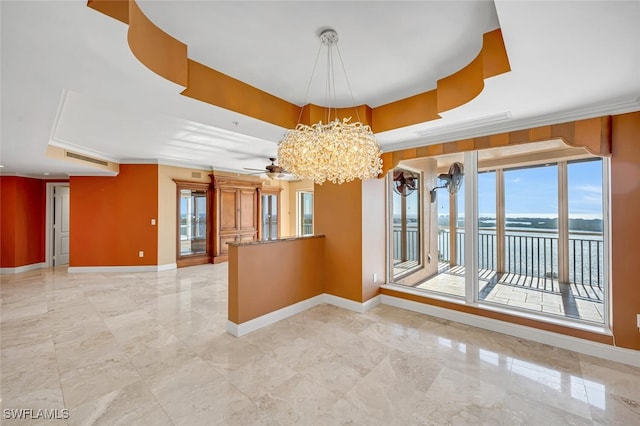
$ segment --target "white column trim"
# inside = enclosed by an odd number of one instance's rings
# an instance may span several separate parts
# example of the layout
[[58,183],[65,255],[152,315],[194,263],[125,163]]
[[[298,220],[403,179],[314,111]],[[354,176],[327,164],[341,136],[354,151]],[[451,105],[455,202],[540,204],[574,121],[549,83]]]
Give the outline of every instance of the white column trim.
[[469,151],[464,153],[465,204],[465,217],[464,254],[465,276],[465,300],[469,303],[474,303],[478,298],[478,231],[477,186],[477,171],[478,151]]
[[569,234],[568,203],[568,173],[566,160],[557,162],[558,178],[558,272],[558,280],[562,283],[569,283]]

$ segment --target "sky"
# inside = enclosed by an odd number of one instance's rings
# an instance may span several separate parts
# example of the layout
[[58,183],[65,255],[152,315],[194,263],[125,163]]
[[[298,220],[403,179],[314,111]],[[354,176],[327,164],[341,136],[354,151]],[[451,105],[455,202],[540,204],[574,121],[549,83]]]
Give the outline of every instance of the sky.
[[[557,215],[558,194],[557,190],[558,168],[555,164],[550,166],[505,170],[504,176],[505,182],[505,212],[507,216],[553,217]],[[585,161],[568,164],[569,216],[572,218],[602,218],[602,161]],[[495,172],[478,174],[478,206],[480,216],[495,215]],[[440,189],[438,193],[438,215],[448,214],[449,208],[447,189]],[[464,209],[464,189],[460,189],[459,196],[458,212],[462,213]]]

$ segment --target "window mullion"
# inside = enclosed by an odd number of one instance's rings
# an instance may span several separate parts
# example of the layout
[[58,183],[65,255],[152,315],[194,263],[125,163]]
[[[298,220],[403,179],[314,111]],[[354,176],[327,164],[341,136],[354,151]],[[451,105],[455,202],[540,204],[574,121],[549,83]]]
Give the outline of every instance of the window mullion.
[[568,192],[567,161],[558,162],[558,279],[560,283],[569,283],[569,233],[568,226],[569,222],[568,215]]
[[478,231],[477,186],[477,163],[478,155],[477,151],[471,151],[464,154],[465,179],[464,177],[465,184],[465,237],[464,251],[465,265],[465,299],[467,303],[475,303],[478,299]]

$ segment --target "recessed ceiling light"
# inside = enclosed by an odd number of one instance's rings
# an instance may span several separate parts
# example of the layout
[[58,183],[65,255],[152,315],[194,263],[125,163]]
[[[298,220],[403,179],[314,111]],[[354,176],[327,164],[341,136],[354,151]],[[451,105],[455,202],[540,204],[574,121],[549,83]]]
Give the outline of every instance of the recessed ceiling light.
[[1,165],[0,163],[0,168],[3,168],[4,166],[5,165]]
[[44,176],[48,176],[51,174],[48,172],[44,172],[43,174]]

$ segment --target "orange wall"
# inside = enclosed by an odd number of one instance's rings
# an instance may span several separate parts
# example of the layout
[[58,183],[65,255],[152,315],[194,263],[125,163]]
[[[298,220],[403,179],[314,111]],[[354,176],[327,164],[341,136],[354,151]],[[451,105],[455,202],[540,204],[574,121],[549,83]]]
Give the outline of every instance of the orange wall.
[[325,235],[325,293],[330,294],[363,303],[362,239],[362,183],[359,179],[339,185],[326,182],[322,185],[314,185],[314,232],[318,235]]
[[325,238],[315,237],[239,246],[233,245],[229,246],[229,281],[228,318],[234,323],[239,324],[323,293],[324,270],[323,257]]
[[612,276],[613,328],[617,346],[640,350],[640,333],[636,324],[636,315],[640,313],[640,286],[638,276],[640,272],[638,261],[640,238],[640,227],[638,222],[640,218],[640,112],[613,116],[612,127],[611,193]]
[[[120,165],[119,175],[114,177],[70,177],[70,267],[99,266],[120,266],[157,265],[158,243],[158,231],[156,225],[151,225],[151,219],[157,219],[158,211],[158,165]],[[144,257],[138,257],[138,251],[144,251]]]
[[0,267],[16,267],[45,262],[45,182],[37,179],[9,176],[2,176],[0,180]]

